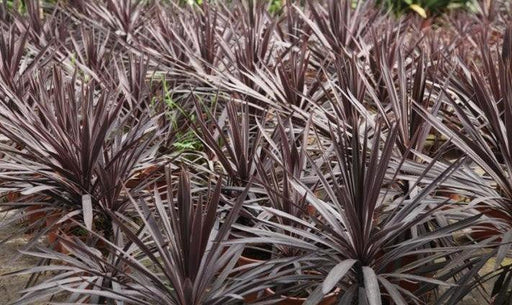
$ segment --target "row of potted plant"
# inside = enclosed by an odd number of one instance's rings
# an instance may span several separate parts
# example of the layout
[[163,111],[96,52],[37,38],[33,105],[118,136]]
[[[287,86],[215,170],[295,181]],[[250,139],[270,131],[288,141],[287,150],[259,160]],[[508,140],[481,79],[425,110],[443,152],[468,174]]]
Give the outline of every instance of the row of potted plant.
[[[0,57],[0,149],[0,189],[6,196],[1,208],[10,215],[2,227],[22,222],[21,230],[31,236],[21,253],[42,259],[39,265],[5,275],[33,274],[16,304],[33,304],[47,300],[75,304],[398,304],[460,304],[468,293],[478,290],[482,283],[498,280],[484,301],[498,305],[509,300],[511,273],[505,259],[510,249],[510,156],[507,129],[512,113],[508,103],[511,79],[510,47],[512,30],[507,26],[508,11],[497,2],[473,15],[455,13],[443,16],[426,29],[418,16],[405,16],[398,20],[375,8],[370,1],[310,1],[301,6],[288,2],[279,15],[268,13],[266,1],[239,1],[182,6],[178,3],[100,0],[62,2],[44,7],[39,1],[26,1],[26,15],[8,8],[1,14]],[[495,259],[493,272],[482,274],[491,257]],[[46,247],[39,242],[46,235]]]

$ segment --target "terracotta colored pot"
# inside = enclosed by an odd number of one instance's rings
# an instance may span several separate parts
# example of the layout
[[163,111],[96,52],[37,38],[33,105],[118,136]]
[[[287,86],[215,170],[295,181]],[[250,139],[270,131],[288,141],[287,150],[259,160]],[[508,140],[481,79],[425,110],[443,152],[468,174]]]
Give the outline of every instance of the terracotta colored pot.
[[32,205],[34,206],[30,206],[25,209],[25,212],[27,212],[27,221],[31,223],[38,221],[40,219],[45,217],[46,213],[47,212],[39,211],[44,208],[42,205]]
[[[476,241],[482,241],[484,240],[492,237],[501,235],[502,233],[498,230],[493,225],[489,224],[481,224],[476,228],[472,229],[470,233],[468,234]],[[496,242],[500,242],[502,237],[498,237],[498,239],[496,239]]]
[[52,246],[54,250],[65,254],[69,253],[65,248],[60,241],[66,229],[64,225],[54,225],[57,220],[62,216],[58,213],[53,213],[46,216],[46,226],[48,227],[53,226],[47,234],[47,239],[48,243]]
[[54,250],[61,253],[66,254],[70,254],[70,251],[66,249],[66,248],[62,242],[63,239],[67,239],[69,240],[72,238],[57,230],[51,230],[47,235],[47,239],[50,245],[52,245]]
[[237,267],[258,263],[262,263],[270,259],[271,259],[270,251],[272,250],[272,245],[268,244],[258,244],[253,247],[259,247],[259,249],[257,248],[246,247],[242,253],[237,263]]
[[[69,254],[70,252],[65,246],[62,242],[63,240],[72,241],[74,237],[79,237],[82,241],[86,242],[86,236],[78,236],[71,234],[72,230],[79,227],[79,226],[75,224],[70,221],[66,221],[55,226],[47,233],[47,240],[49,244],[53,246],[54,250],[60,252],[64,254]],[[61,213],[53,213],[46,216],[46,224],[48,227],[54,224],[61,217]],[[106,244],[101,240],[99,240],[95,248],[101,251],[106,248]]]
[[[497,226],[495,226],[492,220],[494,219],[507,224],[512,224],[512,217],[508,214],[500,210],[490,207],[475,207],[476,210],[491,219],[486,223],[481,223],[469,233],[472,238],[477,241],[481,241],[491,237],[501,236],[503,232],[499,230]],[[498,237],[497,242],[501,242],[501,237]]]
[[[393,273],[397,269],[415,262],[422,258],[418,255],[411,254],[413,255],[408,255],[400,257],[395,260],[389,264],[385,268],[385,273]],[[405,280],[401,280],[397,283],[400,287],[410,292],[413,292],[420,288],[421,282],[414,282]],[[378,255],[384,255],[381,250]]]
[[126,187],[131,188],[135,187],[143,180],[147,178],[157,171],[158,167],[159,166],[153,165],[138,172],[129,180],[126,183]]
[[43,211],[37,211],[42,209],[45,207],[42,205],[33,205],[23,209],[26,214],[25,222],[29,226],[39,221],[45,217],[47,213]]
[[239,267],[247,265],[259,263],[263,263],[265,261],[263,260],[257,259],[244,256],[240,256],[240,257],[238,260],[236,265]]
[[315,207],[313,205],[309,204],[306,207],[306,211],[309,216],[311,216],[315,215],[316,211]]
[[254,292],[244,296],[244,304],[249,304],[257,301],[259,297],[258,296],[260,292]]
[[[240,257],[237,262],[236,266],[239,267],[245,266],[247,265],[261,263],[265,262],[264,260],[260,260],[244,256],[240,256]],[[262,291],[258,291],[244,296],[244,303],[250,303],[254,302],[258,300],[258,296],[261,292]]]
[[[264,263],[266,261],[260,259],[254,258],[247,256],[240,256],[236,264],[237,267],[240,267],[252,264]],[[263,292],[259,291],[258,291],[244,296],[244,303],[251,303],[257,301],[258,299],[259,294]]]
[[15,201],[21,196],[20,192],[8,192],[7,195],[7,200],[11,202],[14,201]]

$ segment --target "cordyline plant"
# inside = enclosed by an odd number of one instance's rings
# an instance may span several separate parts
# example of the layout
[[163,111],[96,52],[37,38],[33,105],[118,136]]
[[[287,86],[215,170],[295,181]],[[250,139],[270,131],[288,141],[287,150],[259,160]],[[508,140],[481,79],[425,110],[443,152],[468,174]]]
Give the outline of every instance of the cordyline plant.
[[82,21],[87,20],[93,23],[100,23],[102,28],[107,29],[114,33],[120,40],[120,42],[132,43],[135,38],[136,41],[136,33],[141,31],[147,18],[144,12],[151,7],[144,1],[126,1],[128,0],[115,1],[111,0],[93,1],[73,0],[73,7],[66,7],[68,11],[74,15],[74,17]]
[[278,122],[274,132],[269,136],[260,124],[263,136],[268,145],[264,146],[264,160],[257,160],[256,164],[258,168],[257,179],[260,184],[266,189],[272,207],[284,211],[293,215],[298,216],[305,211],[305,205],[301,204],[302,196],[295,191],[291,184],[293,180],[306,180],[313,177],[306,177],[307,161],[306,153],[308,142],[311,136],[310,131],[311,121],[307,122],[305,128],[301,128],[295,127],[289,118],[284,121],[278,118]]
[[[265,208],[266,212],[296,225],[291,225],[273,220],[263,220],[265,225],[275,230],[262,230],[257,227],[244,229],[259,237],[247,238],[246,242],[270,243],[295,247],[317,259],[315,270],[323,275],[323,281],[311,281],[311,286],[316,287],[304,304],[317,304],[325,294],[336,291],[341,304],[365,304],[378,305],[388,301],[396,304],[419,303],[425,300],[427,291],[446,284],[447,280],[462,272],[468,266],[480,261],[476,258],[467,257],[467,261],[457,262],[457,255],[461,255],[462,247],[443,246],[442,239],[450,238],[451,234],[474,224],[478,216],[470,217],[429,229],[425,224],[435,218],[443,217],[449,219],[451,214],[455,213],[446,200],[429,196],[435,188],[460,166],[460,160],[454,163],[427,185],[420,186],[421,181],[432,165],[426,166],[424,172],[418,176],[411,190],[405,196],[392,189],[399,167],[390,172],[392,156],[398,134],[398,127],[393,127],[383,141],[380,128],[371,133],[369,129],[355,125],[349,134],[346,129],[332,128],[331,137],[334,147],[331,159],[325,160],[325,167],[313,165],[326,198],[321,198],[299,180],[294,180],[294,188],[306,197],[306,202],[312,205],[318,213],[307,220],[273,208]],[[469,277],[460,277],[465,281]]]
[[272,85],[273,79],[266,79],[267,75],[259,76],[268,70],[275,68],[276,62],[276,23],[265,9],[265,2],[251,1],[246,3],[240,1],[232,7],[232,12],[229,12],[229,8],[224,8],[223,13],[226,17],[225,24],[226,30],[224,34],[219,40],[219,51],[222,58],[221,64],[216,69],[216,77],[212,78],[213,83],[235,99],[248,103],[253,106],[250,110],[252,114],[259,115],[265,112],[268,104],[275,107],[275,103],[266,95],[275,93],[268,88]]
[[[44,66],[46,52],[43,50],[33,50],[34,55],[32,60],[29,60],[25,54],[27,48],[28,32],[26,31],[20,31],[11,25],[6,29],[1,30],[2,34],[0,37],[0,57],[1,61],[0,70],[0,74],[4,82],[3,86],[7,87],[21,97],[29,85],[30,76],[34,69]],[[28,53],[33,53],[29,51]]]
[[[477,204],[471,206],[479,213],[482,213],[487,221],[482,226],[475,228],[473,236],[477,239],[498,238],[502,240],[503,245],[495,249],[497,257],[496,267],[500,265],[509,250],[512,239],[512,211],[511,207],[512,193],[511,175],[512,171],[511,137],[507,129],[512,121],[512,109],[510,103],[512,88],[510,81],[512,77],[512,59],[510,55],[510,49],[512,45],[512,28],[506,29],[501,56],[496,61],[489,46],[485,42],[487,37],[482,33],[480,46],[483,71],[475,66],[468,66],[461,63],[456,69],[455,74],[451,78],[452,85],[449,89],[447,102],[455,115],[451,116],[447,115],[443,116],[444,121],[423,111],[419,111],[435,128],[450,138],[452,143],[471,158],[485,174],[475,175],[474,179],[487,187],[487,191],[479,196],[488,200],[479,200]],[[496,295],[497,304],[501,304],[510,298],[510,289],[509,284],[511,277],[509,267],[504,267],[502,276],[491,294]]]
[[198,192],[192,189],[188,174],[182,170],[179,179],[179,183],[172,187],[170,181],[166,199],[162,199],[156,189],[153,197],[139,200],[131,199],[131,203],[138,217],[136,222],[126,221],[126,217],[116,217],[116,213],[110,213],[123,240],[111,245],[111,252],[107,258],[78,240],[64,241],[72,254],[68,256],[46,249],[26,253],[38,257],[49,258],[55,261],[61,260],[64,264],[30,268],[11,274],[15,275],[48,271],[57,272],[57,274],[26,290],[21,298],[13,304],[28,304],[56,293],[67,294],[67,302],[83,301],[93,304],[102,304],[108,300],[130,304],[187,304],[242,304],[244,296],[264,289],[266,280],[273,265],[269,264],[250,269],[235,267],[243,246],[224,244],[230,237],[231,224],[235,221],[249,190],[248,186],[236,201],[228,202],[222,200],[220,180],[206,192]]
[[50,44],[54,47],[59,47],[54,43],[58,41],[62,43],[65,42],[68,36],[68,31],[71,20],[67,15],[51,6],[51,13],[47,13],[41,4],[41,1],[33,0],[26,1],[22,1],[25,7],[25,12],[19,12],[12,8],[7,15],[8,18],[1,21],[6,22],[1,26],[8,26],[12,25],[22,31],[26,31],[28,35],[30,44],[30,48],[41,50],[46,49]]
[[[324,1],[286,1],[276,14],[268,13],[269,0],[206,1],[188,6],[179,1],[73,0],[48,3],[29,0],[18,10],[4,1],[0,15],[0,187],[4,201],[0,205],[10,215],[0,228],[24,219],[23,231],[38,230],[24,251],[41,259],[40,265],[14,274],[34,274],[18,304],[33,304],[53,295],[67,303],[160,304],[191,304],[278,303],[291,296],[308,305],[335,299],[338,304],[398,305],[419,303],[456,304],[485,281],[497,280],[487,301],[504,305],[511,299],[512,273],[506,259],[512,240],[511,136],[507,132],[511,124],[512,30],[503,30],[510,19],[509,5],[487,0],[475,16],[449,14],[434,25],[414,17],[395,18],[375,8],[375,1],[328,0]],[[238,259],[252,246],[273,250],[269,260],[244,266]],[[47,249],[33,247],[44,233],[55,234],[57,226],[61,241]],[[164,181],[161,164],[172,161],[171,171],[187,164],[179,179]],[[496,256],[496,268],[487,274],[482,268],[491,256]],[[66,236],[70,228],[77,228],[86,238]],[[493,47],[504,39],[501,53]]]
[[[216,160],[222,166],[222,170],[229,179],[230,186],[244,186],[255,174],[256,168],[255,161],[259,154],[261,147],[262,134],[257,125],[251,124],[255,119],[250,110],[251,105],[245,104],[240,104],[234,101],[220,102],[211,105],[215,107],[213,112],[208,109],[205,104],[201,104],[196,100],[197,125],[196,129],[199,137],[204,144],[210,156]],[[265,114],[255,118],[263,124],[265,124]],[[215,108],[220,107],[220,110]]]
[[[428,62],[426,55],[419,50],[417,55],[413,53],[417,47],[416,42],[412,42],[413,46],[404,46],[404,42],[390,38],[397,35],[390,30],[386,32],[386,38],[375,42],[370,57],[371,75],[361,77],[366,87],[366,91],[371,98],[370,107],[374,107],[381,113],[388,127],[395,123],[398,129],[397,148],[403,154],[412,149],[423,152],[427,144],[427,139],[431,134],[431,126],[425,122],[423,118],[413,110],[414,105],[427,109],[433,114],[438,113],[444,93],[438,88],[445,86],[437,77],[440,73],[432,63]],[[366,71],[359,71],[364,75]]]
[[384,19],[382,15],[372,5],[370,1],[356,1],[355,9],[353,6],[353,1],[346,0],[338,1],[328,0],[326,6],[319,2],[309,1],[311,13],[307,15],[302,12],[300,8],[296,8],[305,20],[306,24],[310,26],[317,41],[314,48],[319,55],[323,53],[322,50],[328,50],[330,56],[339,56],[348,55],[349,57],[362,55],[366,52],[368,47],[365,43],[369,43],[368,36],[372,29],[378,28]]
[[[264,155],[267,160],[259,160],[256,162],[257,170],[256,180],[263,188],[266,194],[257,201],[271,208],[288,214],[298,218],[305,218],[311,211],[311,207],[307,204],[305,196],[293,187],[294,180],[304,181],[316,177],[307,176],[307,157],[306,153],[308,140],[311,136],[310,132],[311,120],[307,122],[304,129],[296,128],[292,123],[291,118],[284,121],[278,118],[278,123],[274,131],[271,135],[267,135],[265,130],[261,131],[268,145],[264,147]],[[289,247],[280,245],[276,245],[277,251],[273,251],[274,256],[279,257],[294,257],[297,253],[297,249],[293,247]],[[290,222],[288,218],[270,213],[263,212],[256,216],[260,219],[272,218],[277,222],[292,226],[297,224],[293,222]],[[268,229],[265,225],[257,227],[262,230]],[[291,233],[283,230],[283,234]],[[297,237],[294,233],[290,234]]]
[[[92,229],[93,223],[99,225],[98,230],[106,230],[105,234],[110,235],[108,221],[100,211],[122,212],[127,203],[126,193],[122,192],[122,184],[134,179],[141,170],[157,164],[157,154],[158,142],[155,138],[159,131],[150,115],[133,116],[134,109],[140,111],[140,107],[126,108],[127,99],[115,89],[98,91],[107,84],[99,84],[94,81],[79,84],[75,77],[69,77],[57,68],[47,70],[42,70],[33,78],[28,97],[19,97],[5,86],[1,89],[6,97],[0,104],[0,132],[11,142],[2,145],[3,158],[1,162],[2,172],[2,185],[5,190],[21,193],[22,197],[14,202],[3,203],[4,210],[18,209],[22,208],[26,213],[14,217],[12,221],[31,214],[43,213],[63,218],[79,214],[87,227]],[[141,105],[141,101],[129,101],[130,105]],[[142,183],[138,189],[144,188]]]

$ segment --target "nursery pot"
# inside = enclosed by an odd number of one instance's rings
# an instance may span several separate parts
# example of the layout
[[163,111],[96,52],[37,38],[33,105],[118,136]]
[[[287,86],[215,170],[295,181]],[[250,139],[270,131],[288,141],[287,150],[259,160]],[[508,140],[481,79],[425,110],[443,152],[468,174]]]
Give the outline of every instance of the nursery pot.
[[306,211],[307,215],[312,216],[314,216],[316,212],[316,210],[314,206],[310,204],[307,204],[306,207]]
[[237,265],[238,267],[252,264],[261,263],[265,261],[245,256],[240,256],[239,260],[238,260],[236,265]]
[[18,192],[8,192],[6,196],[8,201],[13,202],[11,201],[15,201],[22,195]]
[[[63,224],[62,227],[63,230],[59,230],[61,229],[61,225],[57,225],[50,229],[47,234],[47,240],[50,245],[54,247],[54,250],[65,254],[69,254],[67,252],[60,241],[65,230],[65,226]],[[46,226],[49,227],[55,224],[55,222],[62,216],[58,213],[54,213],[46,215],[45,222],[46,220]]]
[[153,165],[138,172],[130,179],[126,182],[126,187],[131,188],[133,188],[140,184],[140,182],[147,178],[157,171],[159,166]]
[[[403,256],[397,258],[392,262],[386,265],[384,269],[386,273],[393,273],[397,269],[415,262],[421,259],[421,255],[417,254],[411,254]],[[420,288],[421,284],[420,282],[416,282],[405,280],[399,280],[397,284],[403,289],[408,291],[412,293]],[[379,257],[385,254],[381,249],[377,255]],[[430,275],[425,275],[428,276]]]
[[[237,263],[237,266],[243,266],[251,264],[260,263],[262,263],[272,258],[271,257],[270,252],[267,252],[259,249],[245,248]],[[261,244],[260,247],[265,249],[266,248],[271,248],[267,250],[271,250],[272,246],[267,244]]]
[[[256,264],[265,262],[265,260],[260,260],[258,259],[245,256],[240,256],[240,257],[237,262],[237,267],[240,267],[252,264]],[[258,296],[261,292],[262,291],[257,291],[251,293],[244,296],[244,303],[250,303],[254,302],[258,300]]]
[[[269,253],[262,250],[254,249],[250,249],[253,251],[247,251],[247,247],[238,260],[236,264],[237,267],[240,267],[252,264],[256,264],[263,263],[269,259],[270,259]],[[262,291],[257,291],[244,296],[244,303],[250,303],[254,302],[258,300],[258,296]],[[267,245],[259,245],[264,247]]]
[[[491,222],[478,224],[478,228],[471,230],[470,235],[473,239],[477,241],[481,241],[491,237],[498,236],[503,233]],[[506,213],[497,209],[489,207],[476,207],[475,209],[479,212],[488,217],[491,221],[494,219],[501,221],[508,224],[512,223],[512,218]],[[501,237],[496,240],[501,242]]]
[[[71,241],[73,237],[77,237],[86,243],[86,236],[78,236],[72,234],[72,230],[80,227],[70,221],[67,221],[55,226],[47,233],[47,240],[50,245],[53,245],[55,251],[65,254],[71,253],[66,248],[62,242],[62,240],[66,240]],[[61,217],[61,213],[53,213],[46,216],[46,224],[48,227],[52,225]],[[97,250],[102,250],[106,247],[105,243],[101,240],[99,240],[96,246]]]
[[[42,209],[45,207],[42,205],[31,205],[24,209],[25,214],[26,212],[26,218],[25,216],[24,223],[29,227],[44,218],[47,214],[46,212],[42,211],[37,211]],[[28,234],[31,231],[27,231]]]

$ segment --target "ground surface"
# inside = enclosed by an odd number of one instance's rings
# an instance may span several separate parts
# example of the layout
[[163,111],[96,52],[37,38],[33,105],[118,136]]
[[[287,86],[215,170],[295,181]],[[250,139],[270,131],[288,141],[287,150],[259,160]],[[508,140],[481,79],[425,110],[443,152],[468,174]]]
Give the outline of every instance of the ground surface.
[[[0,245],[0,274],[3,274],[35,265],[38,259],[22,256],[15,260],[12,259],[19,255],[18,251],[27,241],[27,237],[19,237],[10,240],[4,244]],[[29,276],[10,276],[8,277],[0,277],[0,305],[6,305],[17,299],[19,291],[23,289],[28,277]],[[14,224],[13,226],[7,227],[0,230],[0,240],[2,240],[10,235],[18,229]],[[5,219],[5,216],[0,218],[0,222]],[[33,304],[36,305],[47,305],[43,303],[44,304]]]
[[[0,246],[0,274],[3,274],[35,265],[37,263],[37,259],[31,258],[26,256],[22,256],[15,260],[12,259],[19,255],[19,250],[25,245],[29,237],[30,236],[24,236],[12,239],[8,242]],[[0,305],[6,305],[11,303],[19,296],[18,292],[22,290],[29,276],[12,276],[10,277],[0,277]],[[488,304],[484,300],[484,298],[475,291],[472,295],[468,295],[460,305],[477,305]],[[10,235],[20,227],[13,225],[0,230],[0,240],[2,240]],[[484,269],[483,272],[492,271],[494,264],[494,260],[491,260]],[[46,303],[32,304],[35,305],[46,305],[51,303],[45,302]],[[486,289],[490,289],[491,283],[487,283]],[[506,263],[511,263],[512,259],[507,259]],[[0,221],[4,220],[6,218],[2,217]]]

